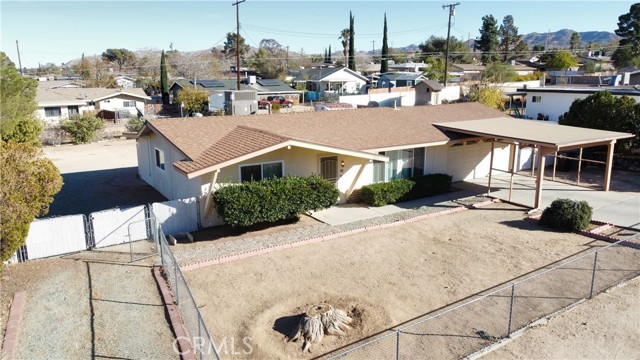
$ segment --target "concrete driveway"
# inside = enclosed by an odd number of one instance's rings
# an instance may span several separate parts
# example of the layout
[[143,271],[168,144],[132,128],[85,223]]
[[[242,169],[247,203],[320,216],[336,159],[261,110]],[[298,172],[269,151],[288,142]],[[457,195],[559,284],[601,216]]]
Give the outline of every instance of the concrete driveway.
[[[613,171],[611,182],[611,190],[607,192],[545,179],[543,183],[542,200],[541,208],[545,208],[558,198],[566,198],[586,201],[594,208],[593,219],[607,222],[622,226],[640,229],[640,174]],[[515,178],[511,200],[516,203],[532,207],[534,202],[536,178],[516,174]],[[507,200],[509,195],[509,174],[499,173],[492,176],[491,196]],[[486,194],[488,177],[459,183],[456,186],[469,190],[481,190]]]
[[78,214],[88,214],[95,211],[104,210],[116,207],[126,207],[167,200],[160,193],[137,177],[137,163],[136,144],[135,140],[115,140],[79,145],[67,145],[44,148],[45,156],[52,160],[61,172],[64,184],[60,192],[55,196],[49,212],[46,216],[56,216]]

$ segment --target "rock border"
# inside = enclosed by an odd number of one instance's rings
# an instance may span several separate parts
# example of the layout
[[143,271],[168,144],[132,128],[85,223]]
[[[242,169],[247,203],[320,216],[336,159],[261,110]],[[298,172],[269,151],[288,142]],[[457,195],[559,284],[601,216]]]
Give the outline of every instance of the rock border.
[[26,296],[26,291],[15,292],[14,294],[10,309],[7,325],[2,346],[2,350],[0,353],[0,358],[5,358],[11,360],[16,358],[16,353],[18,342],[18,338],[20,331],[20,325],[25,306]]

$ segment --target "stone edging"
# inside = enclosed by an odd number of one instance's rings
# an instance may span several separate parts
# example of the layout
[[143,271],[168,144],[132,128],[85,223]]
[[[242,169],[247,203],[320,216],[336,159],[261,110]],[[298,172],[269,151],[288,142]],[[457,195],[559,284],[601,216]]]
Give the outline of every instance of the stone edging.
[[184,360],[194,360],[196,359],[187,330],[186,329],[178,305],[176,305],[173,297],[161,272],[161,267],[157,266],[154,266],[153,271],[155,279],[160,289],[162,296],[166,312],[169,318],[170,325],[175,335],[180,351],[180,358]]
[[20,324],[24,308],[26,296],[25,291],[21,291],[14,294],[10,309],[7,325],[2,346],[2,350],[0,353],[0,358],[11,360],[16,358],[16,352],[18,341],[18,337],[20,330]]
[[325,241],[333,239],[340,238],[358,233],[382,229],[439,216],[458,212],[470,209],[480,208],[500,201],[497,199],[493,199],[486,201],[469,205],[465,205],[437,212],[420,215],[407,219],[384,224],[373,225],[346,231],[299,241],[277,245],[256,250],[249,251],[244,253],[198,262],[180,267],[183,272],[189,271],[209,266],[216,265],[256,256],[274,252],[285,249],[295,248],[301,246]]
[[[596,220],[592,220],[591,223],[599,226],[595,228],[590,230],[584,230],[576,233],[596,240],[600,240],[612,243],[616,243],[624,239],[615,236],[602,234],[602,232],[616,226],[613,224]],[[524,219],[533,222],[538,222],[542,214],[538,214],[536,215],[530,216]],[[624,245],[639,249],[640,249],[640,244],[635,243],[626,241]]]

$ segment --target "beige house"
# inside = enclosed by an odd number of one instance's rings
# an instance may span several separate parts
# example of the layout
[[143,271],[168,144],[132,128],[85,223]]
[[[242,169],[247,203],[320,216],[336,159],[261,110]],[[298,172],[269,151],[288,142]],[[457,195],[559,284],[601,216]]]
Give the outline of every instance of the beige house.
[[[348,202],[363,185],[431,173],[448,173],[456,181],[487,177],[492,169],[501,171],[520,170],[529,159],[520,159],[519,146],[532,146],[540,149],[538,163],[544,164],[543,156],[567,146],[587,146],[592,143],[612,145],[616,139],[632,135],[568,127],[506,117],[501,113],[478,103],[461,103],[441,106],[421,106],[401,108],[369,108],[346,111],[277,114],[270,116],[205,117],[186,120],[179,118],[148,120],[137,136],[138,173],[140,177],[169,199],[205,196],[224,184],[290,175],[305,176],[316,174],[334,183],[340,194],[340,203]],[[211,213],[210,197],[206,196],[204,213]],[[546,138],[557,138],[557,142],[549,143]],[[495,134],[481,131],[490,128]]]

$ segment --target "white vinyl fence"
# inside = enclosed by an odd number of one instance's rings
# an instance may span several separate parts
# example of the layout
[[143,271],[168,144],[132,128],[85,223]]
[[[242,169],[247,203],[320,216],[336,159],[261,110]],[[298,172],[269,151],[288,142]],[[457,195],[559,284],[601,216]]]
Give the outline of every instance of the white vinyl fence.
[[93,232],[93,245],[98,248],[125,243],[131,241],[143,240],[148,238],[148,230],[145,221],[146,215],[145,210],[145,206],[138,206],[125,209],[118,208],[91,213],[90,216]]
[[71,215],[38,220],[34,220],[30,225],[29,232],[25,243],[28,255],[28,259],[36,259],[68,253],[84,250],[87,248],[85,226],[85,217],[82,215]]
[[162,228],[163,232],[168,235],[195,231],[199,229],[199,204],[197,198],[192,198],[169,201],[152,204],[152,211],[158,223]]

